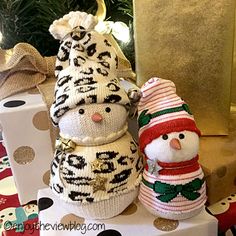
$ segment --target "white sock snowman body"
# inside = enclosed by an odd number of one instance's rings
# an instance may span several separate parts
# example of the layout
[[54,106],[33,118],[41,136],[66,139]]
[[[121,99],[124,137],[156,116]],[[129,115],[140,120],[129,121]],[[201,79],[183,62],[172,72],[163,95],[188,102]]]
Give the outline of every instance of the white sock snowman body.
[[199,138],[200,133],[195,124],[194,119],[186,103],[176,95],[175,85],[170,81],[157,78],[152,78],[141,88],[142,96],[138,107],[139,111],[139,122],[140,128],[139,133],[141,150],[144,154],[147,162],[143,175],[143,179],[140,188],[139,198],[143,205],[153,214],[168,219],[179,220],[189,218],[198,214],[202,209],[206,201],[206,186],[204,180],[204,175],[198,161]]
[[[50,186],[54,193],[62,199],[62,203],[75,214],[89,219],[103,219],[112,217],[120,213],[137,197],[139,184],[141,180],[142,160],[139,154],[137,145],[127,130],[127,118],[130,106],[130,101],[125,91],[121,86],[116,76],[117,62],[117,57],[114,49],[106,38],[93,30],[96,18],[85,13],[77,12],[72,12],[52,24],[51,31],[54,36],[63,38],[58,54],[56,65],[56,71],[57,81],[55,89],[55,101],[52,106],[50,112],[53,123],[60,128],[60,139],[57,144],[54,159],[51,166]],[[60,30],[62,26],[67,29],[63,35]]]

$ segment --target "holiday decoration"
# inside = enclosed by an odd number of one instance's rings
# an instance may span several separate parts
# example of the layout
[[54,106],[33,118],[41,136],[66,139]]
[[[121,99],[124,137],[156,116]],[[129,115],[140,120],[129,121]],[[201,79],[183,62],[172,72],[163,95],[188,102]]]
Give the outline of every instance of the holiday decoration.
[[72,211],[65,208],[61,207],[61,201],[51,192],[49,188],[39,190],[38,199],[38,205],[40,210],[39,221],[43,225],[50,225],[55,226],[49,228],[41,227],[40,234],[42,236],[57,236],[72,235],[70,236],[81,234],[88,236],[92,236],[96,235],[100,236],[110,235],[117,235],[127,236],[132,235],[141,236],[145,235],[156,236],[166,235],[171,236],[175,235],[178,236],[187,235],[196,236],[200,235],[202,236],[217,235],[217,228],[218,224],[217,220],[203,209],[197,216],[181,221],[164,219],[153,215],[148,212],[138,200],[134,202],[119,215],[113,218],[104,220],[97,220],[85,219],[84,217],[76,215],[77,211]]
[[[236,142],[236,107],[232,106],[230,118],[229,129],[229,135],[226,137],[202,137],[200,141],[200,149],[199,153],[200,159],[200,163],[204,172],[205,178],[207,185],[207,201],[209,205],[211,205],[232,194],[236,193],[236,183],[235,179],[236,167],[236,154],[235,150]],[[215,153],[213,158],[212,153]]]
[[227,135],[230,110],[231,72],[232,64],[234,28],[235,0],[206,0],[202,1],[192,0],[163,1],[159,0],[154,1],[150,0],[145,1],[137,0],[132,3],[134,3],[134,29],[136,62],[137,84],[140,86],[150,78],[157,75],[163,78],[167,78],[173,81],[179,89],[179,95],[185,98],[190,103],[199,127],[204,135]]
[[96,0],[98,4],[98,8],[96,14],[96,16],[98,20],[98,22],[95,27],[95,30],[104,35],[107,39],[112,45],[115,49],[118,57],[117,77],[129,80],[133,83],[135,82],[136,76],[132,69],[131,63],[130,62],[126,57],[121,49],[121,48],[117,42],[114,38],[122,40],[123,42],[127,42],[130,39],[129,30],[126,24],[122,22],[105,21],[107,9],[104,0]]
[[[47,30],[53,21],[61,17],[71,11],[83,11],[95,15],[99,8],[100,0],[56,0],[58,1],[50,0],[2,0],[0,3],[0,47],[7,49],[13,48],[17,44],[21,42],[25,42],[32,45],[44,56],[52,56],[56,55],[59,45],[58,41],[53,38]],[[132,31],[132,23],[133,19],[132,14],[132,1],[128,0],[104,0],[107,11],[104,18],[115,23],[115,29],[119,30],[118,37],[124,34],[117,28],[116,22],[123,22],[118,24],[118,27],[122,27],[124,23],[128,26],[130,34]],[[132,65],[134,66],[134,42],[131,36],[129,42],[124,42],[122,37],[117,40],[120,46],[130,60]],[[1,33],[2,35],[2,41],[1,38]]]
[[203,172],[198,162],[198,152],[200,131],[196,126],[193,116],[188,106],[176,93],[176,89],[173,82],[155,77],[153,77],[144,84],[141,89],[142,95],[138,107],[139,139],[140,148],[147,160],[140,189],[139,199],[150,212],[156,215],[164,218],[178,220],[192,217],[201,211],[206,201],[206,189]]
[[13,235],[28,235],[29,228],[31,228],[31,234],[29,235],[38,235],[37,229],[35,229],[35,234],[32,231],[32,229],[38,221],[38,212],[37,201],[31,201],[26,204],[21,206],[18,199],[17,191],[14,180],[12,174],[10,166],[6,167],[3,163],[8,163],[8,156],[6,156],[6,151],[3,145],[0,141],[0,167],[3,165],[6,168],[0,168],[0,230],[0,234],[4,236]]
[[109,218],[119,214],[137,197],[139,183],[141,179],[142,159],[139,155],[137,145],[127,130],[127,118],[130,107],[130,101],[124,89],[120,84],[117,75],[117,55],[115,49],[106,37],[94,30],[97,23],[97,18],[84,12],[71,12],[60,19],[53,22],[49,29],[54,38],[62,40],[57,57],[55,74],[57,78],[55,89],[55,99],[50,110],[51,117],[55,126],[59,126],[60,132],[60,138],[56,144],[56,149],[51,168],[50,188],[61,199],[64,206],[82,217],[100,219]]
[[41,56],[39,52],[31,45],[26,43],[19,43],[13,48],[8,50],[4,50],[0,49],[0,95],[0,99],[3,99],[11,95],[22,92],[32,88],[38,87],[39,90],[41,90],[40,85],[47,82],[47,87],[51,83],[55,83],[54,75],[55,61],[55,57],[45,57]]
[[[235,106],[236,104],[236,38],[234,38],[234,45],[233,60],[233,68],[232,72],[231,91],[231,101]],[[234,29],[234,35],[236,35],[236,26]],[[235,26],[236,24],[236,16],[235,18]]]
[[44,181],[49,170],[50,163],[53,157],[53,153],[48,123],[47,108],[40,94],[30,94],[31,91],[14,95],[0,101],[0,122],[3,129],[3,137],[10,163],[16,185],[19,198],[21,204],[25,204],[31,200],[36,199],[38,190],[41,188],[46,187],[48,180]]
[[236,220],[235,216],[236,212],[236,194],[232,194],[218,202],[214,204],[209,206],[207,209],[211,214],[217,218],[218,222],[219,232],[223,233],[227,232],[231,227],[233,235],[235,234],[235,230],[234,226],[236,225]]
[[4,140],[19,195],[20,204],[24,204],[29,201],[36,198],[38,189],[47,186],[48,180],[49,165],[53,157],[53,150],[57,132],[51,123],[48,113],[48,107],[52,102],[50,98],[53,97],[53,90],[55,83],[54,71],[55,65],[55,57],[43,58],[33,46],[25,43],[20,43],[10,50],[1,50],[0,53],[0,100],[0,122]]

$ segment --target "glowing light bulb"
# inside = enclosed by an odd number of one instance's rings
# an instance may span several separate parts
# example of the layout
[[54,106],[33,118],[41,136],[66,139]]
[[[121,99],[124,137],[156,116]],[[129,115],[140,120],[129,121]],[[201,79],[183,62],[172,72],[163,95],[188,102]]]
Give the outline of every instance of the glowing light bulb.
[[99,21],[95,28],[96,31],[102,34],[108,34],[111,32],[114,36],[114,37],[123,42],[126,43],[130,41],[130,36],[129,27],[124,23],[119,21],[115,22],[111,21]]
[[1,43],[3,39],[3,36],[0,30],[0,43]]
[[129,29],[127,25],[125,23],[121,22],[117,21],[119,22],[115,22],[112,27],[112,33],[117,39],[122,41],[126,43],[130,41],[130,34]]
[[111,21],[99,21],[97,25],[95,26],[95,30],[98,32],[102,34],[109,34],[111,31],[112,30],[111,25]]

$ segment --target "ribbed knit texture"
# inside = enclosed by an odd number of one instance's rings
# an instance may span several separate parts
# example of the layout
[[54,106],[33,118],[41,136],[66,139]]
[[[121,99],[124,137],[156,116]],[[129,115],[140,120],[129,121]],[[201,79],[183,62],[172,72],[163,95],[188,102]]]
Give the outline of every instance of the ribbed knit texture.
[[[169,133],[174,131],[179,132],[185,130],[194,131],[200,135],[200,132],[196,126],[194,118],[189,109],[187,104],[176,94],[176,87],[172,81],[159,78],[153,77],[146,82],[141,88],[142,96],[138,106],[138,119],[140,128],[139,133],[141,148],[142,151],[148,143],[152,140],[164,134]],[[153,136],[150,139],[149,135]],[[150,130],[146,132],[146,130]]]
[[[79,146],[77,145],[74,151],[63,156],[60,152],[57,153],[51,167],[51,172],[50,185],[55,194],[56,194],[62,199],[67,202],[88,203],[96,202],[110,198],[133,190],[138,187],[141,180],[142,164],[142,159],[139,155],[137,146],[128,132],[125,135],[113,142],[107,144],[96,146]],[[93,186],[92,182],[97,180],[97,177],[107,179],[100,189],[101,191],[96,191]],[[93,168],[93,164],[97,163],[101,165],[100,169]]]
[[[87,14],[83,12],[72,12],[62,18],[62,19],[54,21],[50,28],[52,33],[56,38],[64,36],[61,43],[57,56],[55,74],[57,78],[57,82],[55,88],[55,100],[50,110],[51,117],[54,125],[58,125],[60,117],[69,110],[83,104],[100,103],[116,103],[121,104],[129,108],[130,106],[130,102],[127,95],[117,79],[117,57],[115,49],[105,36],[93,30],[93,27],[96,23],[96,17]],[[67,34],[61,32],[63,29]],[[90,19],[87,23],[86,19]]]
[[62,207],[65,207],[68,211],[72,212],[87,219],[107,219],[113,217],[122,212],[137,198],[138,190],[139,192],[139,187],[136,187],[135,189],[127,193],[124,193],[120,195],[117,195],[107,200],[103,200],[92,204],[87,203],[89,204],[62,203]]
[[[150,210],[157,215],[167,216],[171,219],[182,219],[187,218],[191,216],[191,212],[196,211],[194,210],[202,209],[206,201],[206,186],[204,182],[202,186],[197,192],[200,193],[200,197],[195,200],[189,200],[180,194],[169,202],[163,202],[156,198],[162,194],[153,192],[153,189],[147,186],[142,182],[140,188],[139,200]],[[175,175],[170,173],[172,172],[168,169],[169,175],[161,174],[157,176],[151,174],[146,170],[144,171],[143,176],[144,181],[154,184],[156,180],[166,184],[175,185],[183,185],[189,183],[195,179],[198,178],[202,180],[204,176],[200,165],[197,170],[188,172],[189,171],[184,170],[185,173]],[[176,168],[171,169],[173,174],[175,170],[178,170],[177,166]]]
[[[61,117],[59,124],[60,132],[60,136],[67,139],[70,139],[79,145],[84,146],[91,146],[105,144],[114,141],[119,138],[126,133],[128,128],[127,121],[127,111],[123,106],[115,104],[91,104],[87,105],[81,105],[74,109],[70,110]],[[102,122],[88,122],[91,118],[93,114],[100,114],[103,118]],[[83,114],[79,113],[83,110]],[[97,132],[95,131],[100,130]]]
[[[140,189],[139,198],[143,204],[152,214],[169,219],[178,220],[189,218],[199,213],[206,201],[206,185],[203,178],[204,176],[201,168],[198,162],[198,148],[200,132],[195,123],[194,118],[187,104],[177,95],[175,86],[172,81],[153,77],[141,87],[142,97],[138,106],[139,138],[140,148],[147,160]],[[163,146],[164,151],[160,151]]]
[[130,107],[130,101],[124,89],[120,84],[117,75],[117,57],[115,49],[107,38],[95,31],[96,18],[83,12],[72,12],[53,23],[50,30],[55,38],[62,40],[57,57],[56,66],[56,74],[57,80],[55,88],[55,100],[50,110],[51,117],[54,125],[60,127],[60,140],[58,140],[56,149],[51,167],[50,186],[53,192],[63,201],[63,205],[76,214],[85,218],[102,219],[109,218],[119,214],[137,197],[139,185],[141,181],[143,167],[142,158],[139,154],[137,144],[127,131],[127,118]]

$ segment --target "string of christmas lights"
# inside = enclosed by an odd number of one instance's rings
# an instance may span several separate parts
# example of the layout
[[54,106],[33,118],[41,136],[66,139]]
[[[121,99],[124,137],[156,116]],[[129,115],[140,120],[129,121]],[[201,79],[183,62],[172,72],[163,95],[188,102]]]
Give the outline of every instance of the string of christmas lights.
[[[59,45],[59,44],[50,34],[48,30],[49,26],[54,20],[59,18],[71,11],[83,11],[95,15],[98,7],[96,0],[15,0],[0,0],[0,48],[7,49],[14,47],[18,42],[25,42],[32,45],[44,56],[49,56],[56,55]],[[133,28],[132,24],[133,20],[133,16],[132,1],[128,0],[104,0],[106,7],[106,26],[99,25],[100,29],[104,27],[112,33],[116,39],[122,50],[133,66],[134,66],[134,48],[132,34],[133,36]]]

